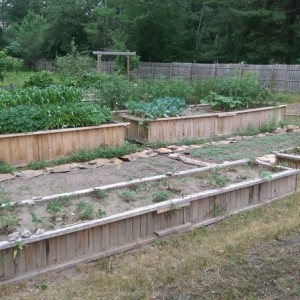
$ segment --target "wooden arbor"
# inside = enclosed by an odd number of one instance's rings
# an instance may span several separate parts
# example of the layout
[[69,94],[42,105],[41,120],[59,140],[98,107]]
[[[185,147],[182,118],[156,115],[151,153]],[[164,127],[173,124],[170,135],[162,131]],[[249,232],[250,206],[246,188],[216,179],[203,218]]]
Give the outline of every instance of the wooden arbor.
[[100,73],[101,71],[101,66],[102,56],[105,55],[125,56],[127,57],[127,74],[128,82],[130,79],[130,64],[129,57],[132,56],[136,55],[136,52],[129,52],[131,51],[123,52],[105,51],[93,51],[92,53],[95,55],[97,55],[97,69]]

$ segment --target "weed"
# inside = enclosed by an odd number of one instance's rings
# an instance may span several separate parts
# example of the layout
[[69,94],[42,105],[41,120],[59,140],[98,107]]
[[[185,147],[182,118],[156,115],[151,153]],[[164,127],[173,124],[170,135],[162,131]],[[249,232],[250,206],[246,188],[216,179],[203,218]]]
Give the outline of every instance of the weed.
[[212,212],[211,210],[213,217],[216,217],[222,215],[225,211],[226,210],[224,205],[218,203],[214,203],[212,208]]
[[18,240],[17,239],[14,243],[14,248],[13,255],[14,261],[18,255],[23,249],[24,245],[23,246],[22,241]]
[[0,173],[11,173],[16,170],[15,169],[12,165],[11,165],[0,160]]
[[122,190],[119,194],[119,198],[120,197],[127,202],[131,202],[135,200],[136,193],[135,192],[128,189],[126,189]]
[[79,215],[80,219],[90,220],[93,219],[94,210],[93,205],[89,202],[80,201],[80,202],[76,204],[75,213]]
[[107,197],[108,195],[107,191],[102,189],[94,189],[91,194],[92,194],[93,197],[99,199],[101,199]]
[[264,123],[259,127],[259,131],[263,133],[264,132],[272,132],[277,128],[278,124],[275,118],[276,117],[270,117],[268,121]]
[[33,222],[36,226],[39,225],[44,225],[44,222],[33,212],[29,213],[31,214],[31,218],[32,224]]
[[71,196],[61,196],[56,200],[57,204],[58,204],[62,207],[68,207],[71,203]]
[[106,212],[100,208],[99,208],[96,214],[98,218],[102,218],[106,216]]
[[27,163],[27,168],[33,170],[40,170],[45,168],[49,166],[49,162],[45,160],[37,160],[33,161]]
[[273,178],[272,177],[271,173],[267,171],[263,171],[260,176],[262,179],[269,181]]
[[18,220],[16,215],[12,213],[7,212],[4,214],[0,214],[0,232],[6,234],[8,234],[12,232],[16,229],[16,227],[20,226],[19,220]]
[[37,283],[36,286],[39,290],[44,291],[48,289],[48,287],[47,283],[43,283],[45,282],[41,283]]
[[53,216],[51,217],[53,221],[55,221],[57,217],[57,215],[60,211],[61,213],[61,204],[59,202],[55,201],[48,203],[47,206],[46,210]]
[[170,199],[170,193],[169,193],[166,191],[157,191],[155,192],[154,192],[152,201],[156,203],[164,201],[168,199],[169,197]]

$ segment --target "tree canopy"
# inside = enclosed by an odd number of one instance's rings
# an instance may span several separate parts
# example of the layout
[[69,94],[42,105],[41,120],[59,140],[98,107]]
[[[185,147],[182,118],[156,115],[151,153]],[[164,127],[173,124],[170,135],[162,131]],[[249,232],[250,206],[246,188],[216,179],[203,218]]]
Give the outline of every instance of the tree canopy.
[[135,51],[143,61],[229,62],[264,63],[299,63],[300,57],[300,4],[298,0],[148,0],[0,0],[1,28],[0,43],[11,55],[20,56],[28,62],[32,62],[41,57],[52,58],[66,54],[71,51],[71,42],[74,41],[79,51],[117,49],[120,44],[123,48]]

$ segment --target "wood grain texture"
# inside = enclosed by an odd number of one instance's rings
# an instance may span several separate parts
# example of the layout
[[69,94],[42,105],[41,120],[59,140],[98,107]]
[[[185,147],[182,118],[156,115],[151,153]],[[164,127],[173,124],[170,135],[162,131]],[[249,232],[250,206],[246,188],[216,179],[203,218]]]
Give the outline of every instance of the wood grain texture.
[[117,124],[112,124],[89,127],[55,130],[44,131],[29,133],[12,134],[0,135],[0,160],[18,166],[22,166],[33,160],[52,160],[78,150],[81,149],[91,150],[103,146],[119,146],[123,144],[125,140],[126,127],[128,127],[130,123],[115,123]]

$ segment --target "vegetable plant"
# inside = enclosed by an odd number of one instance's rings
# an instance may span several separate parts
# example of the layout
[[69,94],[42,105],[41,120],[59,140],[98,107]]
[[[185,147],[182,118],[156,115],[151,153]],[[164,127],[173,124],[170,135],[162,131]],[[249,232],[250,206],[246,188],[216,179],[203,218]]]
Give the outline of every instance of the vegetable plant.
[[186,102],[182,99],[178,98],[164,97],[166,98],[159,98],[149,103],[138,102],[128,101],[125,105],[130,112],[131,113],[140,117],[145,118],[151,119],[163,117],[168,117],[177,116],[184,111],[183,110],[187,108]]
[[75,210],[75,212],[79,217],[81,219],[89,220],[93,219],[94,209],[93,210],[93,205],[89,202],[79,201],[81,202],[77,203]]

